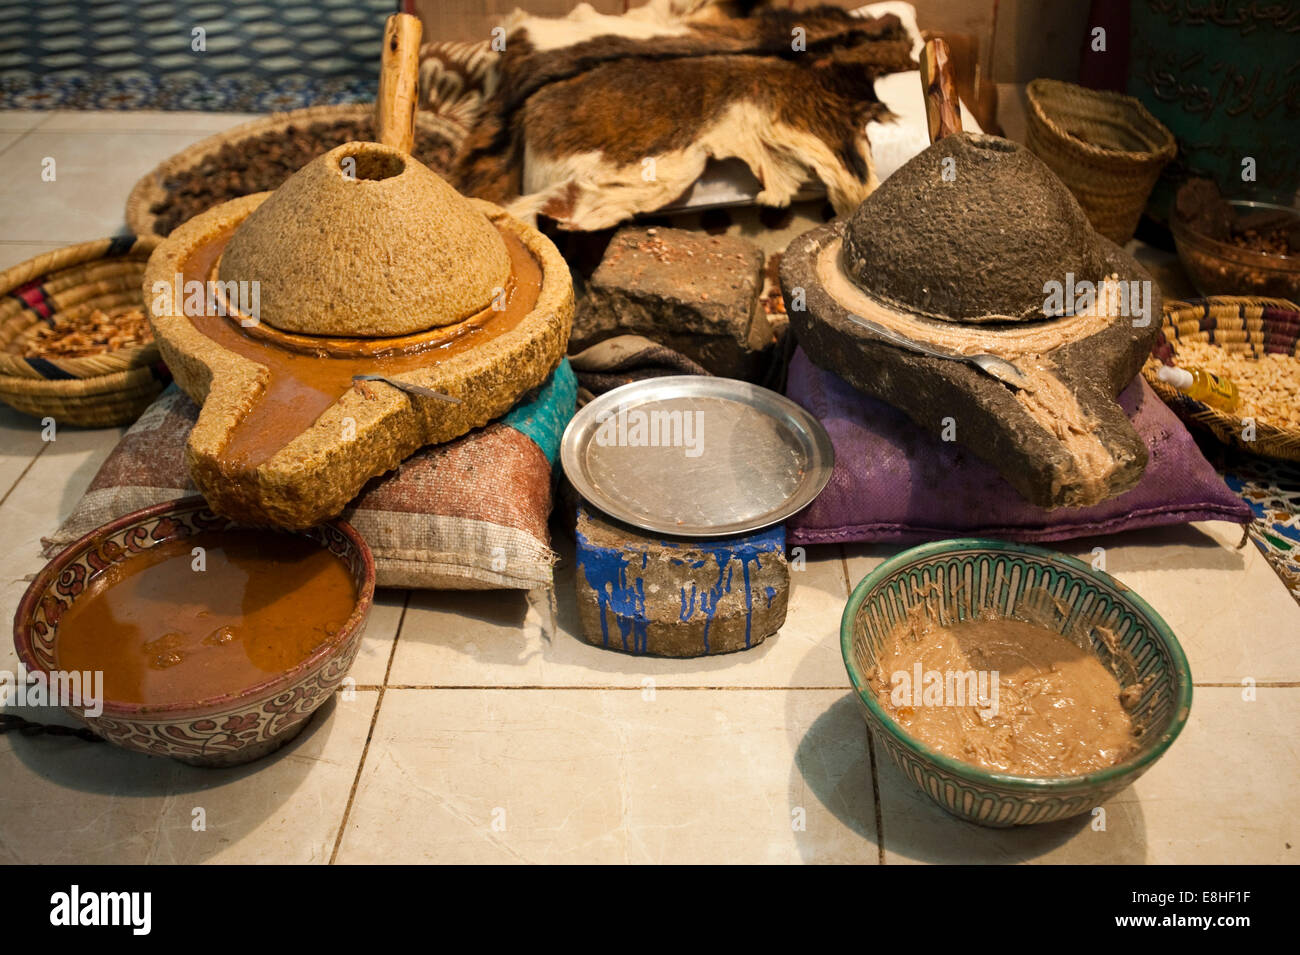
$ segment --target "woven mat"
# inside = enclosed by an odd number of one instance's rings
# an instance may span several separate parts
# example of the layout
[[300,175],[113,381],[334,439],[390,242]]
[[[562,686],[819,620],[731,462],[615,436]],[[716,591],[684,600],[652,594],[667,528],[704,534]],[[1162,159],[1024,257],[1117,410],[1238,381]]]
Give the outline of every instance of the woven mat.
[[[397,7],[393,0],[277,0],[273,3],[217,2],[199,5],[169,0],[63,0],[56,4],[17,0],[0,0],[0,109],[145,109],[265,112],[331,103],[374,101],[384,22]],[[195,28],[203,28],[206,49],[198,53],[192,49]]]
[[1295,599],[1300,603],[1300,464],[1276,459],[1254,456],[1232,449],[1225,448],[1220,459],[1213,462],[1229,487],[1249,505],[1256,518],[1248,528],[1251,539],[1281,578]]

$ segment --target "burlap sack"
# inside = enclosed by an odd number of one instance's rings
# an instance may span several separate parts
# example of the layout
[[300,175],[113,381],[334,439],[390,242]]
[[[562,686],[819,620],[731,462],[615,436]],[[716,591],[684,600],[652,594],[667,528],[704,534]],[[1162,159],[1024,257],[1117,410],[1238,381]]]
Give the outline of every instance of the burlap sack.
[[[373,548],[378,586],[438,589],[527,589],[551,586],[554,555],[549,546],[547,521],[551,505],[552,469],[563,429],[575,409],[576,381],[565,360],[544,384],[502,419],[454,441],[423,449],[394,471],[371,480],[343,514]],[[51,537],[42,539],[46,558],[100,525],[142,507],[195,494],[184,464],[184,446],[199,409],[172,385],[141,415],[100,469],[69,518]]]

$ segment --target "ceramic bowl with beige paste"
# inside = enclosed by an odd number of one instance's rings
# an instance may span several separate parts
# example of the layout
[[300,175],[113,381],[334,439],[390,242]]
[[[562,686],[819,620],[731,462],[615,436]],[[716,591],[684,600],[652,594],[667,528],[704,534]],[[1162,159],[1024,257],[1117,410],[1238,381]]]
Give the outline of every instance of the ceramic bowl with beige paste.
[[841,644],[846,666],[871,734],[913,783],[952,814],[983,825],[999,827],[1048,822],[1093,810],[1135,780],[1165,752],[1184,726],[1191,705],[1192,679],[1184,653],[1167,625],[1143,600],[1114,578],[1074,558],[1041,548],[995,540],[955,539],[914,547],[888,560],[856,586],[842,617]]

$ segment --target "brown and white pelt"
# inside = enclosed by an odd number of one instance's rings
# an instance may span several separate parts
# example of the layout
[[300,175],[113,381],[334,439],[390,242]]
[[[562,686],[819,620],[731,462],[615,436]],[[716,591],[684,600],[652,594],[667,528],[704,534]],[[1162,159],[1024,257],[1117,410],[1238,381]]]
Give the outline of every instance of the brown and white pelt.
[[896,17],[856,18],[833,6],[796,11],[763,8],[747,16],[732,16],[736,6],[689,0],[657,0],[622,17],[602,16],[584,4],[564,19],[543,19],[517,13],[508,21],[496,79],[476,127],[459,152],[453,174],[462,191],[506,206],[513,216],[531,220],[542,214],[567,229],[596,230],[665,206],[687,191],[712,159],[738,158],[763,185],[757,201],[774,207],[788,204],[804,183],[820,178],[837,213],[849,213],[877,185],[864,128],[869,121],[889,115],[874,93],[873,79],[885,73],[915,68],[907,34]]

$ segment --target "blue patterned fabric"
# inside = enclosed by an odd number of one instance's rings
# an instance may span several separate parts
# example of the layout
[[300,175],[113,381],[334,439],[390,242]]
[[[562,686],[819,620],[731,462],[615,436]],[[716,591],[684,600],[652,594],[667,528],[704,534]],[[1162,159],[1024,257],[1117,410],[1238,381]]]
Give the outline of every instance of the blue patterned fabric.
[[[328,103],[372,101],[376,94],[383,29],[388,15],[398,10],[397,0],[265,0],[187,3],[171,0],[58,0],[54,2],[0,0],[0,109],[174,109],[264,112]],[[194,51],[195,28],[202,28],[205,50]]]

